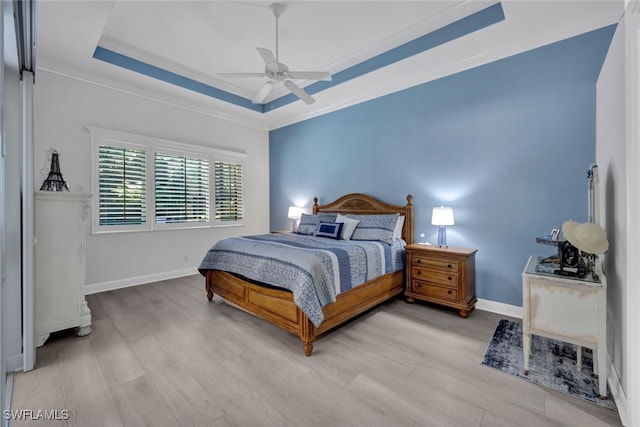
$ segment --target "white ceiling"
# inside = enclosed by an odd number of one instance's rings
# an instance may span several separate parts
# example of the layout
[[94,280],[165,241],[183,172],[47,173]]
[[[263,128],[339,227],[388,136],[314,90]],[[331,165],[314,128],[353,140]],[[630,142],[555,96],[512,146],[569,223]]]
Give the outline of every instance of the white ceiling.
[[[37,63],[38,68],[75,77],[259,127],[271,129],[422,83],[617,22],[624,6],[623,0],[547,1],[508,0],[501,2],[506,20],[312,95],[318,101],[311,106],[298,101],[265,113],[254,111],[145,76],[93,58],[94,50],[99,46],[208,85],[251,99],[266,80],[259,78],[220,77],[216,73],[235,72],[263,72],[264,64],[255,48],[264,47],[275,51],[275,20],[269,6],[272,1],[66,1],[42,0],[38,2]],[[286,9],[279,22],[279,60],[296,70],[338,72],[490,6],[496,1],[458,0],[426,1],[285,1]],[[288,92],[279,87],[273,95],[278,97]]]

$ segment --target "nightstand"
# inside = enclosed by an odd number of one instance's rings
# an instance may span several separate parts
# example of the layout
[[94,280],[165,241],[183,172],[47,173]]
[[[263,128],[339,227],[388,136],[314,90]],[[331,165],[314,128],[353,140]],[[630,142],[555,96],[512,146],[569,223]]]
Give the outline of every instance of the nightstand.
[[410,244],[406,246],[406,278],[407,282],[405,294],[407,302],[412,303],[417,299],[457,308],[460,316],[466,318],[475,307],[477,300],[475,293],[475,254],[478,250],[456,247],[441,247],[437,245]]

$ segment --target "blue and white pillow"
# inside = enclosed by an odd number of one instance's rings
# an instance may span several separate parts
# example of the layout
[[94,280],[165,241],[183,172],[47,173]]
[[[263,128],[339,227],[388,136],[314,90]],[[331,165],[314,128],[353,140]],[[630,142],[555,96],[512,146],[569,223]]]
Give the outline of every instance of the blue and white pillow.
[[346,216],[339,213],[336,218],[335,222],[340,222],[344,223],[341,235],[341,239],[347,241],[351,239],[354,232],[356,228],[360,221]]
[[353,240],[383,241],[391,244],[395,239],[395,235],[396,225],[400,217],[400,214],[368,215],[356,215],[350,214],[346,216],[361,221],[357,226],[351,238]]
[[320,222],[314,236],[332,238],[338,240],[340,240],[342,230],[344,223],[332,223]]
[[327,213],[323,213],[314,215],[303,213],[296,231],[298,234],[313,235],[317,228],[320,222],[334,222],[336,218],[336,214]]

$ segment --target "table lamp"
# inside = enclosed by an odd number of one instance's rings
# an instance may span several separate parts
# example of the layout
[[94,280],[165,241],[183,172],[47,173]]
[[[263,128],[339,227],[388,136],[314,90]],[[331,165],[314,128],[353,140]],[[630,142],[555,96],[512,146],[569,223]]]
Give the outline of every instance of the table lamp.
[[292,229],[293,233],[297,231],[297,222],[301,217],[302,212],[302,208],[295,206],[290,206],[288,210],[288,218],[293,220]]
[[447,246],[446,233],[446,226],[451,226],[455,224],[454,220],[453,207],[448,207],[441,206],[439,207],[434,207],[432,211],[432,225],[439,226],[438,235],[438,239],[437,243],[439,246],[446,247]]

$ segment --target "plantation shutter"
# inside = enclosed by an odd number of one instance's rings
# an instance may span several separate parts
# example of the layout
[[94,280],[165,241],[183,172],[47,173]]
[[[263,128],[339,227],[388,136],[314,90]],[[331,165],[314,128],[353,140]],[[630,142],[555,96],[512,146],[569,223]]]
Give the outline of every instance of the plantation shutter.
[[243,218],[243,198],[242,175],[243,171],[242,164],[222,161],[215,161],[214,165],[215,173],[215,221],[241,221]]
[[162,223],[209,222],[209,163],[207,159],[193,158],[184,156],[172,155],[156,152],[155,157],[155,223]]
[[99,222],[100,226],[146,224],[146,153],[142,150],[104,146],[99,146]]

